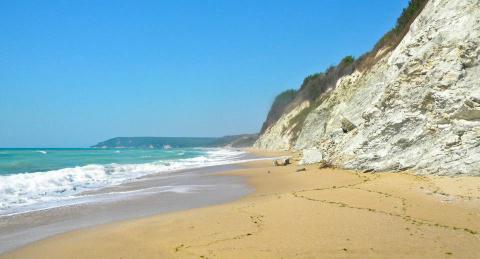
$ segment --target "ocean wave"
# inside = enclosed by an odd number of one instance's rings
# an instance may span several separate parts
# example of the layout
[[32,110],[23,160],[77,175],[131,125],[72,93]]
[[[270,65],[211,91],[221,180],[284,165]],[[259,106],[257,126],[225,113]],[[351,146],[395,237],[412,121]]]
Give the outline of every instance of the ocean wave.
[[237,161],[245,152],[226,149],[204,149],[204,155],[188,159],[166,160],[149,163],[139,164],[109,164],[105,165],[93,164],[44,172],[23,173],[10,175],[0,176],[0,214],[15,208],[73,198],[85,191],[93,190],[116,185],[131,181],[143,176],[156,173],[166,173],[178,170],[233,163]]

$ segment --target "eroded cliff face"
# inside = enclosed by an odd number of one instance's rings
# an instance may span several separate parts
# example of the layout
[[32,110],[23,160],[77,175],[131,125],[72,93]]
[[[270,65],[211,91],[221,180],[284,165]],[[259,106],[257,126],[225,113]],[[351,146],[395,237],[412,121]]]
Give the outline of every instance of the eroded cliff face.
[[292,148],[294,143],[294,134],[293,129],[295,125],[292,125],[291,120],[298,114],[303,110],[309,107],[310,104],[307,100],[296,107],[291,111],[285,114],[274,124],[265,131],[254,144],[254,147],[258,148],[276,150],[288,150]]
[[362,73],[356,72],[339,80],[336,88],[307,117],[297,138],[292,138],[288,130],[282,130],[292,116],[291,113],[303,109],[301,107],[284,116],[261,136],[254,146],[272,149],[285,148],[317,150],[323,155],[317,157],[339,167],[362,170],[391,171],[410,169],[418,173],[430,173],[451,175],[458,174],[480,175],[480,0],[431,0],[412,24],[408,33],[397,47],[385,56],[370,69]]

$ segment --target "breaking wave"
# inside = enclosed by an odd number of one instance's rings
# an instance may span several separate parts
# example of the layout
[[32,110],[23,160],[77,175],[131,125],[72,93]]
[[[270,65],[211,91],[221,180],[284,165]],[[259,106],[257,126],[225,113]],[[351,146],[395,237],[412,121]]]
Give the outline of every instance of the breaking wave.
[[192,158],[172,160],[164,160],[155,162],[139,164],[92,164],[88,165],[43,172],[21,173],[17,174],[0,176],[0,215],[12,210],[12,208],[23,207],[40,203],[64,200],[77,196],[85,191],[93,190],[116,185],[130,181],[146,175],[160,173],[167,173],[178,170],[234,163],[240,162],[245,152],[227,149],[205,149],[204,155]]

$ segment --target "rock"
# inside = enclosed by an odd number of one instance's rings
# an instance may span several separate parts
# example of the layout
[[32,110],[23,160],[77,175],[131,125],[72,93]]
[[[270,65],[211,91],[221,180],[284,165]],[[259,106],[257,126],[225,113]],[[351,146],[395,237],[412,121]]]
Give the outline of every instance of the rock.
[[290,158],[284,158],[286,159],[277,160],[273,160],[273,165],[276,166],[285,166],[289,164],[290,164]]
[[323,160],[319,162],[319,169],[327,168],[331,168],[332,166],[332,164],[324,160]]
[[445,143],[445,147],[449,148],[450,147],[457,145],[460,143],[460,139],[459,136],[452,134],[453,135],[449,135],[446,139],[444,143]]
[[306,168],[299,168],[295,171],[298,172],[306,171]]
[[347,119],[345,117],[341,119],[341,127],[343,132],[346,133],[351,131],[356,128],[356,125],[355,125]]
[[310,164],[317,163],[323,160],[323,156],[321,151],[318,149],[313,148],[311,149],[307,149],[303,150],[303,157],[299,164]]

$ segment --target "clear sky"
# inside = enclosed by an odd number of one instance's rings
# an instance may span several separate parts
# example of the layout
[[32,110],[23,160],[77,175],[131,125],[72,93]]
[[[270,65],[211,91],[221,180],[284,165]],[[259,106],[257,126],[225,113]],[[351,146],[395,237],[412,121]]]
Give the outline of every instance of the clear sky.
[[286,1],[271,0],[233,1],[132,1],[54,1],[0,0],[0,147],[85,147],[115,136],[219,136],[228,134],[251,133],[258,131],[276,94],[288,88],[298,88],[305,76],[325,69],[347,55],[357,56],[369,50],[384,33],[394,26],[396,19],[407,4],[408,0],[346,0]]

